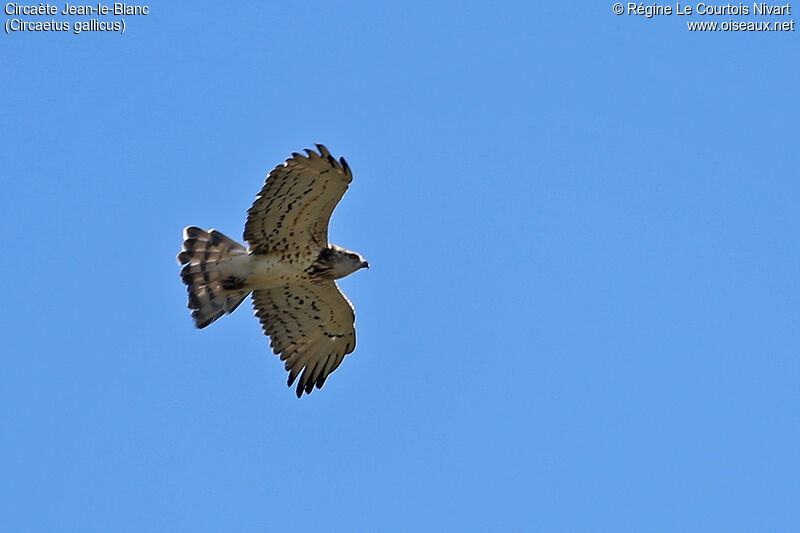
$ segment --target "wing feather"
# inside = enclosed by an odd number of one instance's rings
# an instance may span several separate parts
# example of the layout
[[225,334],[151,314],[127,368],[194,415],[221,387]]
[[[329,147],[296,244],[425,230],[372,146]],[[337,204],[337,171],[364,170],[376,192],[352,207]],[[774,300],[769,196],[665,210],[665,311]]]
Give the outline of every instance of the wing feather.
[[314,387],[321,388],[327,378],[341,363],[345,356],[355,350],[355,315],[352,305],[332,280],[310,283],[292,284],[281,287],[253,291],[253,303],[256,315],[260,320],[265,335],[270,336],[272,349],[285,363],[290,388],[298,378],[296,392],[299,398],[304,392],[310,394]]
[[322,144],[316,144],[318,152],[306,149],[306,156],[296,153],[269,173],[263,187],[249,211],[243,238],[249,244],[251,253],[265,253],[276,251],[292,253],[303,252],[311,248],[318,250],[328,246],[328,224],[333,211],[343,196],[352,180],[352,172],[343,158],[336,160]]

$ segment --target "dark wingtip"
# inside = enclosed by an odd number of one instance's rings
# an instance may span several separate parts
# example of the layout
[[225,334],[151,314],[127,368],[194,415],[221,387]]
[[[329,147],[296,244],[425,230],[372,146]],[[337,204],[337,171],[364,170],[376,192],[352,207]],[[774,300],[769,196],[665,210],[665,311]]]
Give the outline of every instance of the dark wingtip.
[[341,165],[345,171],[348,175],[352,175],[351,169],[350,168],[344,157],[340,157],[339,161]]

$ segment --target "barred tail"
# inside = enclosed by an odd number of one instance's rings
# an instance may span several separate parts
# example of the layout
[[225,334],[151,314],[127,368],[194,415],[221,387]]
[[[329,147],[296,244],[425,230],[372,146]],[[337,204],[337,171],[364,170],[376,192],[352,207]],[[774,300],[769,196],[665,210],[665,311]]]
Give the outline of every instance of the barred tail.
[[233,257],[247,254],[246,249],[235,241],[213,229],[206,231],[196,227],[190,226],[184,229],[182,250],[177,257],[178,263],[184,266],[180,274],[188,290],[188,305],[197,328],[204,328],[226,313],[232,313],[250,293],[242,288],[244,282],[235,278],[226,266]]

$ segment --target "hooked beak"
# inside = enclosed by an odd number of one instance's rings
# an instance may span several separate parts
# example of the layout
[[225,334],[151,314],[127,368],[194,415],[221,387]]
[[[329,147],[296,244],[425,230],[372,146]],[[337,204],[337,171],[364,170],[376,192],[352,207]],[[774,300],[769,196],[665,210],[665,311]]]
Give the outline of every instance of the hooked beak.
[[361,265],[360,263],[360,268],[364,268],[369,269],[369,263],[366,261],[362,261]]

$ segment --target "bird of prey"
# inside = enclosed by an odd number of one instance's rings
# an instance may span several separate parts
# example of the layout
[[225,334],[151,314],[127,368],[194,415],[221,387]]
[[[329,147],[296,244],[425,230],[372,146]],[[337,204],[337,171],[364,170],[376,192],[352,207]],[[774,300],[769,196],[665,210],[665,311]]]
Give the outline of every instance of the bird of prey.
[[339,289],[335,281],[369,265],[359,254],[328,243],[328,227],[332,212],[352,181],[352,172],[344,158],[336,160],[322,144],[316,144],[317,152],[306,149],[304,155],[296,153],[269,173],[247,216],[244,233],[248,248],[213,229],[207,231],[193,226],[184,228],[182,249],[177,258],[182,267],[181,277],[188,289],[188,306],[197,328],[205,328],[224,314],[233,312],[251,292],[255,312],[275,354],[285,361],[289,387],[299,377],[296,390],[297,397],[311,393],[314,387],[321,388],[327,378],[355,348],[355,316],[352,304]]

